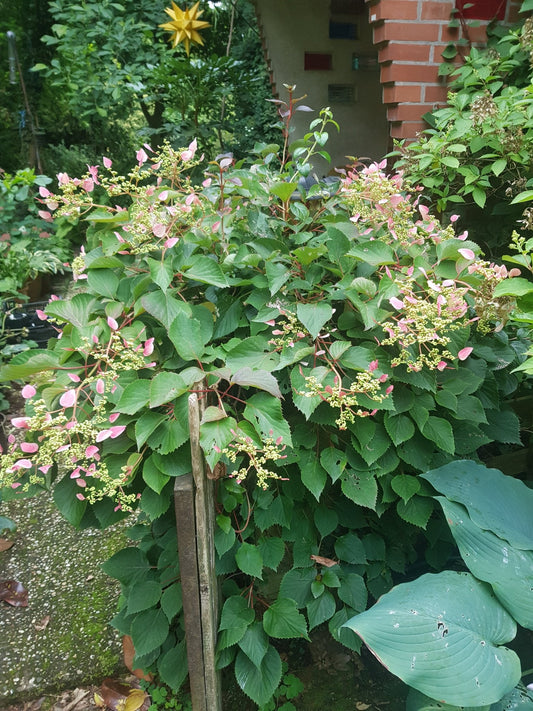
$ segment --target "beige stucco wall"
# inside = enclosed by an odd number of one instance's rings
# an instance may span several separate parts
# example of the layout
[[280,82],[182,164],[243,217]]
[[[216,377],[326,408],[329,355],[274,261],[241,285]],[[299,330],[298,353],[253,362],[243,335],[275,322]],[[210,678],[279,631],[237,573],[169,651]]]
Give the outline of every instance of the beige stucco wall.
[[[308,94],[304,102],[318,112],[323,107],[330,106],[341,129],[340,134],[330,131],[330,140],[326,148],[332,157],[332,166],[342,166],[348,162],[345,156],[380,158],[387,152],[388,138],[388,126],[378,71],[352,71],[352,54],[375,53],[366,9],[362,14],[346,16],[335,16],[336,20],[355,22],[358,27],[358,40],[329,39],[330,0],[256,0],[256,5],[276,89],[280,98],[287,98],[282,84],[293,84],[297,86],[296,95]],[[328,84],[354,84],[356,93],[356,102],[351,104],[333,103],[328,101]],[[304,71],[304,56],[305,52],[332,53],[332,71]],[[297,114],[295,137],[305,133],[314,114],[302,113]],[[324,164],[316,168],[326,174],[331,168]]]

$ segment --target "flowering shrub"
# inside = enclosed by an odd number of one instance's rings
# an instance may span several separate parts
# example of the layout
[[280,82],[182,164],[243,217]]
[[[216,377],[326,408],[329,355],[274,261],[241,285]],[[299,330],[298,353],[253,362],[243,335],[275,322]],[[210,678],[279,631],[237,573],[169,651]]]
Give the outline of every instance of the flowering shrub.
[[80,289],[70,300],[54,299],[42,315],[57,326],[61,336],[47,351],[22,354],[0,372],[4,379],[26,379],[27,415],[12,423],[24,431],[24,442],[14,437],[0,461],[0,477],[9,496],[22,496],[55,481],[55,501],[75,525],[106,525],[137,505],[143,514],[130,533],[140,544],[117,553],[105,566],[123,585],[123,604],[112,624],[132,637],[136,651],[135,667],[156,671],[167,685],[177,689],[187,675],[172,500],[174,478],[190,471],[187,418],[188,396],[194,390],[206,403],[199,436],[207,464],[217,477],[217,572],[223,579],[224,602],[218,643],[220,668],[234,663],[239,685],[259,706],[269,702],[283,672],[276,639],[309,637],[309,632],[326,623],[334,638],[358,652],[360,641],[341,625],[392,585],[394,573],[403,573],[425,541],[429,560],[438,567],[438,520],[432,517],[434,503],[417,474],[461,456],[474,457],[479,446],[494,441],[519,443],[519,421],[504,403],[518,383],[510,371],[518,359],[503,324],[511,300],[494,296],[493,290],[507,275],[503,269],[480,259],[477,245],[434,219],[401,175],[386,176],[383,164],[348,173],[333,186],[318,182],[307,190],[301,178],[309,174],[312,151],[323,149],[332,120],[327,109],[313,122],[307,136],[289,147],[288,122],[298,106],[292,98],[280,107],[287,122],[283,145],[258,145],[250,163],[222,156],[208,164],[202,184],[194,184],[187,175],[199,162],[195,142],[177,152],[166,144],[158,154],[145,147],[137,153],[138,166],[127,176],[116,175],[108,157],[78,180],[60,174],[58,191],[41,196],[49,212],[89,221],[87,248],[73,265]]

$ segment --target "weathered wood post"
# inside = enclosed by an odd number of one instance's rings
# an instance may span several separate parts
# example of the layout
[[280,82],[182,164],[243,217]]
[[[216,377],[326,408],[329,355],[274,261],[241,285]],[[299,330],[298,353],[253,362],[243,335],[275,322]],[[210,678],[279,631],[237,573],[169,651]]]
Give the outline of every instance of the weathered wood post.
[[215,567],[214,529],[215,523],[214,496],[214,482],[208,479],[199,440],[201,415],[204,407],[195,392],[189,396],[189,421],[192,473],[176,478],[174,490],[180,571],[182,588],[189,673],[193,711],[222,711],[220,675],[215,669],[215,652],[219,610],[219,598]]

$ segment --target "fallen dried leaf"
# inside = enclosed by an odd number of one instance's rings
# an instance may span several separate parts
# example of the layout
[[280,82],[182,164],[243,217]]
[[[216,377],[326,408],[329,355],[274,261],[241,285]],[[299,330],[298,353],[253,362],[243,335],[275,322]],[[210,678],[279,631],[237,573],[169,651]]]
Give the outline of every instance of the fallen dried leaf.
[[14,542],[6,539],[0,538],[0,553],[9,549],[13,546]]
[[28,593],[21,583],[15,580],[8,580],[4,581],[0,581],[0,599],[9,604],[15,607],[24,607],[28,606]]
[[123,656],[124,664],[128,670],[138,678],[146,681],[150,681],[154,678],[152,674],[146,674],[142,669],[133,669],[133,661],[135,653],[133,642],[131,636],[125,635],[122,639]]
[[370,708],[370,704],[367,704],[363,702],[356,702],[356,707],[357,711],[365,711]]
[[338,561],[333,560],[331,559],[316,555],[310,555],[311,559],[320,565],[327,567],[332,567],[338,564]]
[[48,625],[50,621],[50,616],[48,615],[44,617],[41,620],[33,625],[36,631],[43,631]]

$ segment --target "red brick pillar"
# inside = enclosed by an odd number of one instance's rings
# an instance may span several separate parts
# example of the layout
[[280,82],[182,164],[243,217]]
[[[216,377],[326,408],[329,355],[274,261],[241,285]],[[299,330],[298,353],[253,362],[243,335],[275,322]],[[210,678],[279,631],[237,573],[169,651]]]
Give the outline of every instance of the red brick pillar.
[[[449,43],[458,40],[462,30],[448,27],[456,4],[455,0],[366,0],[369,6],[369,17],[374,33],[374,43],[377,47],[381,73],[380,79],[383,86],[383,100],[387,107],[387,115],[391,125],[391,138],[413,140],[418,132],[427,127],[421,116],[446,102],[447,90],[445,80],[437,75],[442,59],[442,52]],[[474,43],[484,43],[486,22],[477,27],[468,27],[468,39]],[[516,17],[519,0],[508,0],[505,20],[512,21]]]

